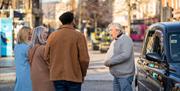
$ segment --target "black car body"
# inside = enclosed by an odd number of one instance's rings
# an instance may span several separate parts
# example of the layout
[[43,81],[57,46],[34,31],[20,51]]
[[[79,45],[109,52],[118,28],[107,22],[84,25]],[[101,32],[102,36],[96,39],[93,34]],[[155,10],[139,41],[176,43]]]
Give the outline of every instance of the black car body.
[[158,23],[151,26],[149,28],[146,33],[146,37],[145,38],[141,55],[137,61],[137,65],[136,84],[138,87],[138,91],[180,91],[180,22],[165,22],[163,23]]

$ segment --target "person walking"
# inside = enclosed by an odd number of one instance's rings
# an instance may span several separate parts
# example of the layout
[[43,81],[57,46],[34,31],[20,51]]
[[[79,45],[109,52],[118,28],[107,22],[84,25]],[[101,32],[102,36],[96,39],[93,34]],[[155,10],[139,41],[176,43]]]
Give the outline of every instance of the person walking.
[[29,53],[30,65],[31,69],[31,73],[32,85],[33,91],[55,91],[54,86],[52,81],[50,81],[49,75],[49,71],[47,62],[44,59],[44,46],[45,46],[48,35],[48,29],[42,26],[39,26],[35,28],[33,32],[30,48]]
[[15,45],[14,52],[15,59],[16,73],[16,78],[14,91],[32,91],[32,84],[30,76],[30,66],[28,58],[29,42],[28,38],[29,38],[31,30],[29,27],[22,27],[19,31],[17,37],[17,44]]
[[56,91],[81,91],[81,85],[84,80],[84,78],[86,75],[87,70],[89,63],[89,57],[86,40],[83,34],[77,31],[76,30],[73,26],[74,25],[73,23],[74,17],[73,13],[69,12],[64,12],[59,18],[62,23],[62,26],[56,31],[51,34],[48,39],[45,48],[45,52],[44,56],[47,61],[49,62],[50,66],[50,81],[51,79],[54,83],[54,84]]
[[125,34],[122,26],[118,23],[112,23],[108,25],[108,30],[111,35],[113,39],[113,40],[107,53],[105,59],[105,66],[109,67],[110,68],[110,72],[113,76],[114,77],[113,84],[113,91],[132,91],[132,87],[131,86],[135,72],[134,56],[133,47],[133,42],[131,38]]

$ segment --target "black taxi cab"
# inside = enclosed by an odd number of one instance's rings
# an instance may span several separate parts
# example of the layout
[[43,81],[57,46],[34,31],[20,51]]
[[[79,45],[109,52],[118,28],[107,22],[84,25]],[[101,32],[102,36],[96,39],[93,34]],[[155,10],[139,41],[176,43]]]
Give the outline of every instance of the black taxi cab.
[[143,46],[141,56],[138,58],[137,63],[137,72],[135,81],[138,88],[138,91],[180,91],[180,22],[161,22],[163,23],[158,23],[150,26],[147,31],[146,34],[145,41],[144,39]]

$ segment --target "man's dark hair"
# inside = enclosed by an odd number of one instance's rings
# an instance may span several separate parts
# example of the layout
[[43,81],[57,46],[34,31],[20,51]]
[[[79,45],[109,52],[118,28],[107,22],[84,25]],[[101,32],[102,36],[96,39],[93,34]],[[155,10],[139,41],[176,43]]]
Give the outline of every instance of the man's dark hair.
[[59,19],[63,25],[72,23],[74,18],[74,14],[71,12],[66,12],[62,14],[59,18]]

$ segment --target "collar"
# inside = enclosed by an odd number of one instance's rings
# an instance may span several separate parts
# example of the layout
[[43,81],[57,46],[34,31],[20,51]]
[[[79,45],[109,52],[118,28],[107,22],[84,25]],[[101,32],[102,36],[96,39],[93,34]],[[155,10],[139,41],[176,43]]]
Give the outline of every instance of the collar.
[[120,35],[119,33],[115,39],[116,40],[118,40],[123,34],[124,33],[120,33]]
[[74,29],[73,25],[68,24],[66,25],[61,25],[59,29],[65,28],[72,29],[74,30],[75,28]]

